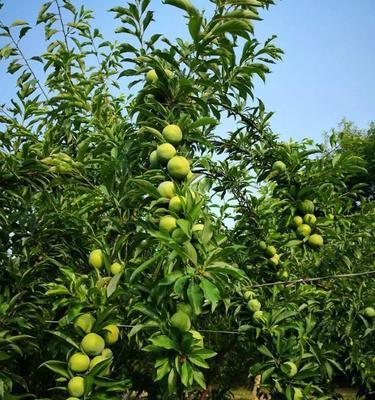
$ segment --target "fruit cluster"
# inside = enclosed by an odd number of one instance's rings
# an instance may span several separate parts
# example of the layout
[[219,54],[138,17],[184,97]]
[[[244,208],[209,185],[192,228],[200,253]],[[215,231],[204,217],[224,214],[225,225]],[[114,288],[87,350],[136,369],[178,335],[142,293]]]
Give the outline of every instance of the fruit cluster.
[[[101,377],[108,376],[110,372],[110,367],[113,356],[112,351],[106,346],[110,346],[116,343],[119,339],[120,332],[117,326],[113,324],[109,324],[101,327],[102,324],[96,324],[96,318],[90,313],[86,313],[78,316],[74,322],[74,327],[80,338],[80,351],[74,353],[69,356],[68,363],[69,376],[71,377],[67,385],[67,390],[70,396],[68,400],[76,400],[83,396],[87,391],[87,380],[88,376],[97,376]],[[97,249],[91,252],[89,256],[89,264],[96,269],[102,268],[104,264],[103,254],[101,250]],[[112,263],[111,268],[112,274],[116,274],[122,271],[122,266],[118,263]]]
[[277,249],[272,245],[268,245],[263,241],[262,240],[259,244],[260,249],[264,251],[265,256],[267,257],[268,261],[269,264],[274,267],[277,267],[280,261],[280,257],[278,253],[277,254]]
[[322,246],[324,242],[323,238],[320,234],[316,233],[312,233],[317,219],[314,213],[315,208],[314,203],[310,200],[303,200],[299,205],[299,210],[304,216],[296,215],[293,219],[293,224],[296,229],[296,235],[300,238],[307,241],[308,244],[312,247],[317,248]]
[[264,313],[261,309],[262,307],[260,301],[255,298],[254,299],[255,293],[249,290],[244,292],[243,297],[246,302],[247,300],[247,306],[248,310],[252,313],[253,319],[255,322],[259,322],[264,320]]

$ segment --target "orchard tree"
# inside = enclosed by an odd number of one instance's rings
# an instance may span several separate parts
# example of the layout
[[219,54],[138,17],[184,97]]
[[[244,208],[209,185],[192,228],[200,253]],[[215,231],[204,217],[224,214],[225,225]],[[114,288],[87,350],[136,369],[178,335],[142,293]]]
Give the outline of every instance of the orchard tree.
[[[174,39],[147,32],[154,19],[150,0],[129,1],[111,10],[118,24],[119,42],[108,42],[93,25],[93,12],[68,0],[44,2],[36,22],[44,27],[46,46],[44,53],[27,59],[21,45],[33,26],[20,19],[8,26],[1,23],[3,45],[0,56],[16,79],[17,92],[9,104],[1,107],[0,219],[1,223],[0,398],[106,399],[127,398],[147,391],[149,398],[226,398],[226,390],[237,384],[251,385],[275,398],[298,399],[310,398],[331,399],[334,382],[346,375],[369,392],[374,389],[374,280],[370,275],[374,257],[374,203],[363,195],[363,185],[346,183],[366,172],[366,162],[350,153],[338,157],[309,141],[301,143],[280,143],[268,125],[271,115],[253,92],[256,79],[265,80],[271,64],[280,59],[283,52],[273,44],[274,36],[262,44],[255,38],[254,24],[272,0],[213,1],[209,16],[186,0],[166,0],[164,8],[177,7],[186,17],[190,40]],[[306,279],[341,274],[369,273],[366,279],[310,281]],[[235,121],[232,132],[219,135],[220,122],[229,117]]]

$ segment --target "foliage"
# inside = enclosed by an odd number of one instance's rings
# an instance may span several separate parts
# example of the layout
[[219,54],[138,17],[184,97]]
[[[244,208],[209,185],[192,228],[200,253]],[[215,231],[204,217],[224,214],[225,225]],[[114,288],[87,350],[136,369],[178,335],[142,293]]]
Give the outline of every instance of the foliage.
[[[369,271],[374,261],[374,203],[363,183],[369,183],[367,172],[371,167],[372,126],[365,140],[355,133],[332,134],[330,146],[314,145],[312,141],[281,143],[268,125],[272,114],[254,94],[256,79],[265,80],[272,64],[281,59],[282,51],[274,45],[274,36],[262,44],[255,38],[254,23],[273,0],[213,1],[212,15],[201,11],[187,0],[165,0],[165,10],[174,5],[186,15],[190,41],[172,40],[159,34],[149,35],[149,27],[154,20],[149,0],[136,0],[112,9],[121,42],[109,42],[92,26],[93,12],[68,0],[44,2],[36,22],[44,27],[46,51],[27,60],[22,50],[23,37],[32,33],[32,25],[18,19],[9,27],[1,23],[3,41],[0,57],[17,80],[17,92],[10,104],[1,106],[0,121],[0,241],[0,400],[27,397],[65,399],[73,377],[84,377],[84,393],[69,394],[89,399],[129,398],[146,390],[150,398],[231,398],[227,388],[261,377],[260,389],[279,399],[332,398],[333,384],[346,375],[369,392],[374,390],[374,338],[375,319],[365,313],[365,307],[374,307],[374,277],[289,284],[285,280]],[[157,158],[154,166],[149,161],[150,154],[167,141],[162,129],[171,124],[178,125],[183,133],[182,143],[174,142],[178,155],[188,159],[191,168],[176,175]],[[105,357],[95,366],[76,372],[69,361],[73,352]],[[102,355],[101,338],[89,348],[81,343],[89,332],[104,338],[113,351]],[[181,209],[169,209],[170,195],[157,189],[161,183],[173,180],[169,188],[181,201]],[[218,135],[218,126],[226,116],[235,119],[235,128],[227,135]],[[293,222],[298,215],[313,233],[302,237]],[[120,338],[108,339],[113,325],[121,327]],[[169,216],[167,227],[158,223],[163,216]],[[110,266],[117,261],[121,267],[118,273]],[[324,244],[310,240],[317,234]],[[279,285],[263,286],[278,280],[284,280]]]

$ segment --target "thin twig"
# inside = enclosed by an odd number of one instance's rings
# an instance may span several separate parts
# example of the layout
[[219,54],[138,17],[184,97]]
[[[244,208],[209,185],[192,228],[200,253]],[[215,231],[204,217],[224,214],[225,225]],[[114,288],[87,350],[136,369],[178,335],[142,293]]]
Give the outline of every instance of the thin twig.
[[[30,72],[36,81],[42,93],[47,101],[48,101],[48,97],[45,92],[39,80],[35,74],[28,61],[18,44],[15,40],[13,36],[10,31],[11,30],[8,30],[8,34],[10,38],[15,46],[19,54],[22,58],[24,61]],[[5,26],[1,20],[0,21],[0,25],[2,28],[5,27]]]
[[59,17],[62,29],[63,35],[64,35],[64,39],[66,46],[66,47],[69,52],[69,47],[67,39],[67,35],[66,33],[64,24],[62,16],[60,4],[59,5],[58,0],[55,0],[56,5],[58,9]]

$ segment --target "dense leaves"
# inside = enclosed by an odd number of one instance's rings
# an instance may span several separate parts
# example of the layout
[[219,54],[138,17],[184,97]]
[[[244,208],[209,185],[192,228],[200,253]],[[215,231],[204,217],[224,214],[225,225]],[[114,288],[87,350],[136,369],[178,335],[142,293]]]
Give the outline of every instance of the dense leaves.
[[[172,5],[186,15],[190,41],[147,34],[154,17],[150,0],[136,0],[112,9],[121,42],[110,43],[93,26],[93,12],[68,0],[43,3],[36,22],[44,27],[46,50],[28,60],[22,51],[23,37],[32,33],[32,25],[19,19],[9,26],[2,25],[1,59],[17,80],[17,91],[10,104],[0,107],[0,399],[31,397],[61,399],[73,396],[94,399],[129,398],[144,391],[152,398],[225,398],[224,390],[237,385],[254,385],[274,398],[291,399],[314,398],[331,399],[339,380],[348,379],[368,393],[374,390],[374,275],[307,282],[307,278],[371,271],[374,266],[375,209],[372,192],[373,125],[365,136],[345,124],[341,133],[333,132],[328,145],[315,145],[312,141],[281,143],[268,125],[272,115],[254,93],[256,79],[265,79],[273,63],[281,59],[282,51],[274,45],[275,36],[261,44],[254,35],[255,22],[261,20],[259,12],[273,4],[271,0],[213,1],[212,13],[205,13],[188,0],[165,1],[166,13]],[[177,154],[189,160],[192,174],[176,173],[151,158],[152,152],[168,141],[163,128],[177,124],[184,136],[175,143]],[[75,367],[71,360],[76,351],[91,356],[90,365]],[[219,135],[220,123],[229,116],[234,123],[232,132]],[[158,186],[172,180],[172,195]],[[170,206],[174,195],[181,204],[176,209]],[[160,222],[167,215],[172,228]],[[299,280],[299,284],[288,284],[288,280]]]

